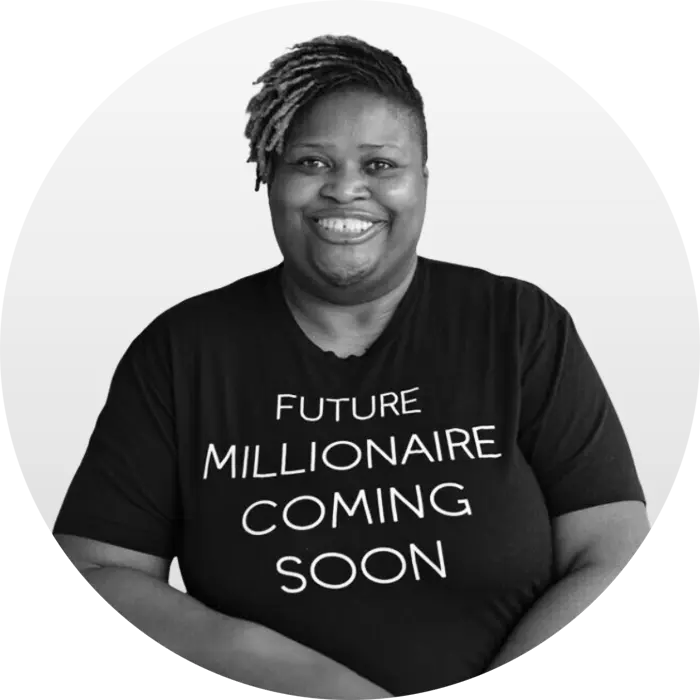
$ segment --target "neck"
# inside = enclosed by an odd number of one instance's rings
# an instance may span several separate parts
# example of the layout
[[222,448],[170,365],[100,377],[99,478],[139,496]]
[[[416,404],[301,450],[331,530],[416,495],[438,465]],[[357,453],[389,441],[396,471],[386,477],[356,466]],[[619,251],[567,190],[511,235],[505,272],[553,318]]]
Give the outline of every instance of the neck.
[[409,287],[415,273],[417,262],[415,258],[404,276],[396,286],[374,299],[357,304],[341,305],[329,301],[311,293],[299,286],[282,268],[282,287],[286,301],[297,323],[311,341],[324,350],[330,350],[342,357],[355,354],[362,354],[381,333],[388,323]]

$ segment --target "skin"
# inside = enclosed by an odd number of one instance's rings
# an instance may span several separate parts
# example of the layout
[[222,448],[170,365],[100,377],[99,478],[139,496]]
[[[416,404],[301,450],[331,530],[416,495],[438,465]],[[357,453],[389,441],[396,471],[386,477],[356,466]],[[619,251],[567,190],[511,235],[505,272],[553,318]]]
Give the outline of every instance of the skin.
[[[295,119],[288,135],[284,153],[274,164],[273,177],[268,186],[268,197],[274,233],[284,258],[285,286],[300,304],[353,307],[381,306],[382,299],[407,286],[416,264],[416,249],[425,216],[428,176],[415,118],[408,109],[379,95],[365,92],[350,91],[325,95]],[[325,240],[314,219],[319,213],[330,210],[359,210],[382,221],[371,239],[356,244]]]

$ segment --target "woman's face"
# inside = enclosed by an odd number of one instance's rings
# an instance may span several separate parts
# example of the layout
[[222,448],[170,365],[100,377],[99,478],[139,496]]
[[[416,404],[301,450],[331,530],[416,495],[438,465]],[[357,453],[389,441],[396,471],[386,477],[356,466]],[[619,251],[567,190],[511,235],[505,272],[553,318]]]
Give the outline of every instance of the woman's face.
[[319,99],[294,123],[288,135],[285,151],[276,162],[268,194],[274,232],[285,261],[285,272],[304,290],[333,303],[346,304],[359,303],[376,298],[398,286],[412,270],[426,207],[427,177],[417,121],[408,109],[377,95],[360,92],[331,93]]

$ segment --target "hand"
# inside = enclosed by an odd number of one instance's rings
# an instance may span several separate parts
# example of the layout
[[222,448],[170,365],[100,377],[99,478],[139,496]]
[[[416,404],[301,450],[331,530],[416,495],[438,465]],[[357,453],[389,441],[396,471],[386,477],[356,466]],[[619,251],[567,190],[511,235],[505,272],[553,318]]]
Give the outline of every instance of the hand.
[[252,685],[279,692],[329,700],[371,700],[393,697],[390,693],[343,665],[316,651],[261,625],[251,624],[237,643],[244,645],[246,654],[251,660],[248,670],[260,676],[258,683],[254,677],[247,681]]

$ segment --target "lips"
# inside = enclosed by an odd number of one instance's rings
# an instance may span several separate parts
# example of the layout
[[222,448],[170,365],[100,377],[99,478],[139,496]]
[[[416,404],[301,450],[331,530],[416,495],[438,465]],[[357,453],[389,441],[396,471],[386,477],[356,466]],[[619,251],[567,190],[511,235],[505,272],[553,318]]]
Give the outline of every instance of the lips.
[[365,231],[360,231],[358,234],[351,231],[332,231],[322,226],[315,219],[311,219],[311,224],[315,234],[321,239],[327,243],[332,243],[336,245],[358,245],[366,242],[375,236],[386,227],[386,221],[378,221],[372,226]]
[[311,218],[316,219],[330,218],[349,219],[357,219],[363,221],[375,222],[385,220],[386,216],[380,213],[376,214],[366,210],[361,209],[341,208],[329,208],[327,209],[319,209],[310,214]]
[[[354,209],[324,209],[323,211],[315,212],[311,218],[311,226],[318,237],[327,243],[332,243],[336,245],[356,245],[364,243],[374,237],[387,226],[387,221],[382,217],[365,211]],[[370,222],[372,226],[365,231],[356,232],[350,231],[336,231],[325,228],[318,223],[322,219],[357,219]]]

